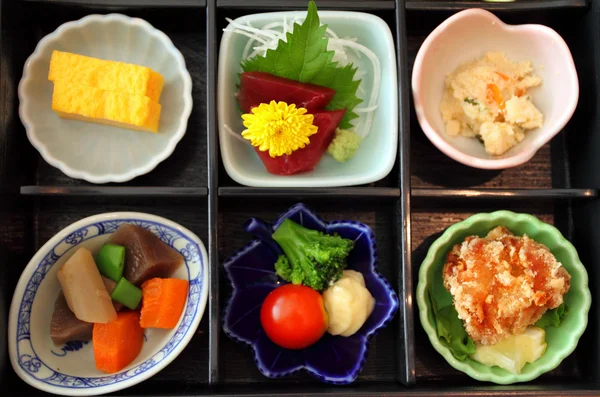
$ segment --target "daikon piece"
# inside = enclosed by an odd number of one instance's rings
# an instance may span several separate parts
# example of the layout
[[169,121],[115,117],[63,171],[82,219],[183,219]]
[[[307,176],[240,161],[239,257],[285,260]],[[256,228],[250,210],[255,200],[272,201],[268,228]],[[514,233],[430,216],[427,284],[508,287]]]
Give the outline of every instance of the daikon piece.
[[91,323],[98,323],[105,324],[116,319],[116,312],[109,294],[90,251],[83,247],[78,249],[75,253],[58,271],[58,279],[60,284],[69,308],[79,320]]
[[[87,341],[92,339],[93,323],[84,322],[78,319],[69,308],[62,291],[60,291],[55,303],[54,311],[51,319],[50,334],[51,338],[57,347],[71,341]],[[108,292],[111,295],[116,286],[115,282],[105,277],[101,277]],[[122,308],[122,304],[113,300],[113,305],[117,312]]]

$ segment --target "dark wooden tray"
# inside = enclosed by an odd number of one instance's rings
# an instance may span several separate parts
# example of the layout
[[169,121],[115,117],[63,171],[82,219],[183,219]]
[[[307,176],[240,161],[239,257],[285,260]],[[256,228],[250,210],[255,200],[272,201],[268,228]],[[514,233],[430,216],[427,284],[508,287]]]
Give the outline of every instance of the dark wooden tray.
[[[399,74],[399,151],[393,171],[385,179],[365,187],[311,189],[267,189],[242,187],[228,177],[219,158],[216,107],[217,53],[225,18],[258,12],[306,8],[306,0],[138,0],[1,0],[0,113],[0,304],[0,337],[5,338],[7,310],[17,279],[34,252],[62,227],[91,214],[119,210],[136,210],[168,217],[197,233],[207,246],[210,258],[210,299],[199,330],[183,353],[169,366],[149,380],[116,395],[289,395],[330,394],[350,396],[379,394],[392,395],[424,395],[598,395],[600,391],[600,345],[596,337],[600,319],[595,301],[599,296],[600,271],[593,265],[599,261],[600,209],[597,191],[600,180],[600,107],[597,97],[600,87],[600,2],[581,0],[520,0],[511,4],[469,0],[318,0],[320,9],[354,10],[376,14],[386,20],[395,37]],[[431,347],[420,324],[414,297],[418,268],[433,240],[448,226],[474,213],[504,208],[531,213],[556,226],[575,244],[590,276],[593,303],[588,328],[575,352],[553,371],[530,383],[506,387],[477,382],[450,367]],[[248,350],[227,338],[221,330],[221,313],[229,291],[220,263],[250,239],[241,226],[249,216],[258,216],[268,221],[299,200],[308,204],[326,219],[354,219],[370,225],[377,235],[380,271],[396,286],[402,304],[394,321],[372,340],[365,368],[355,383],[346,387],[327,386],[301,374],[272,381],[259,373]],[[124,184],[95,185],[69,178],[46,163],[28,141],[18,116],[16,91],[25,61],[39,40],[62,23],[93,13],[119,12],[145,19],[169,35],[184,56],[193,81],[194,106],[185,137],[170,158],[148,174]],[[494,11],[509,23],[543,23],[557,30],[570,45],[582,84],[578,109],[566,129],[524,166],[502,171],[484,171],[465,167],[444,156],[427,140],[418,125],[411,103],[410,76],[416,52],[429,32],[454,11],[469,7],[483,7]],[[14,396],[44,394],[21,381],[12,370],[5,349],[0,349],[0,384]]]

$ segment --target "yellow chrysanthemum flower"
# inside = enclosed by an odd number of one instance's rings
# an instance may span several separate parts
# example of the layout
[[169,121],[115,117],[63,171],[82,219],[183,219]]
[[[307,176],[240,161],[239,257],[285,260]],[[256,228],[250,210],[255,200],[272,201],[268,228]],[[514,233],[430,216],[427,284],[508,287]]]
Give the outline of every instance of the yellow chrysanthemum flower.
[[243,123],[247,129],[242,132],[242,136],[261,151],[268,151],[272,158],[284,155],[289,155],[296,150],[303,148],[310,143],[309,136],[317,133],[318,127],[313,125],[314,118],[313,114],[306,114],[307,110],[303,108],[296,108],[295,104],[271,101],[269,104],[263,103],[252,109],[250,113],[242,115]]

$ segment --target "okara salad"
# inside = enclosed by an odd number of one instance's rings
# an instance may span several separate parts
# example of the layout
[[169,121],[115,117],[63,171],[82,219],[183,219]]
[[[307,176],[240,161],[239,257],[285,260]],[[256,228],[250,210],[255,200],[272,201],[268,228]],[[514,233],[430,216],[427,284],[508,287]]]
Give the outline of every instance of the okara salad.
[[361,328],[373,311],[375,300],[367,288],[362,273],[352,270],[346,270],[346,259],[354,247],[352,240],[305,228],[287,218],[272,235],[285,254],[280,256],[274,266],[277,274],[289,283],[278,287],[267,296],[262,305],[260,315],[261,325],[272,342],[286,349],[303,349],[315,343],[326,333],[348,337],[354,334]]
[[51,320],[50,336],[56,346],[75,341],[92,341],[96,366],[98,370],[108,373],[118,372],[134,361],[142,349],[144,338],[144,329],[151,328],[171,329],[176,326],[183,311],[188,292],[188,281],[170,277],[184,261],[183,257],[148,230],[132,224],[122,224],[94,257],[91,252],[82,246],[58,270],[58,279],[61,287]]
[[517,63],[507,58],[505,54],[498,52],[488,52],[481,58],[464,64],[446,77],[446,88],[440,106],[443,119],[446,124],[446,133],[452,137],[461,136],[480,139],[484,144],[486,152],[492,155],[502,155],[525,138],[525,131],[543,127],[543,116],[533,103],[528,90],[541,84],[542,80],[534,74],[531,62],[525,61]]
[[512,373],[520,373],[525,365],[542,357],[546,350],[545,327],[558,326],[569,311],[562,298],[570,289],[570,275],[547,247],[525,236],[517,237],[504,227],[498,226],[490,231],[486,237],[471,236],[452,248],[443,269],[443,284],[453,297],[453,304],[440,309],[430,294],[439,340],[447,346],[458,360],[464,360],[468,357],[488,366],[498,366]]
[[[230,25],[225,30],[250,37],[242,56],[240,80],[236,96],[245,130],[236,132],[226,125],[226,130],[235,137],[251,144],[269,173],[280,175],[289,175],[313,170],[326,152],[339,162],[345,162],[353,157],[370,130],[374,111],[377,107],[381,73],[379,60],[373,52],[359,43],[356,38],[341,38],[326,25],[321,25],[315,3],[310,0],[306,18],[301,24],[283,17],[281,22],[276,22],[257,28],[228,19]],[[354,61],[362,55],[368,57],[373,66],[371,91],[367,96],[362,79],[368,75],[367,71],[354,66]],[[355,107],[365,101],[367,106],[360,108]]]

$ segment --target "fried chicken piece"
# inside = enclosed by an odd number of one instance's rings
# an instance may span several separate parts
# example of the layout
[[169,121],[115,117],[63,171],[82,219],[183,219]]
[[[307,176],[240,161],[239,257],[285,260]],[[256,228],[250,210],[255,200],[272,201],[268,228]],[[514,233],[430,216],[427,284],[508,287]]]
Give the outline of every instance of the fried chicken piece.
[[570,285],[570,276],[547,247],[525,236],[521,237],[515,236],[506,228],[499,226],[490,231],[485,238],[474,236],[467,237],[462,244],[455,245],[449,254],[443,269],[444,286],[453,296],[454,305],[471,339],[484,345],[492,345],[505,338],[522,333],[529,326],[539,320],[546,310],[555,308],[563,304],[563,295],[568,292]]

